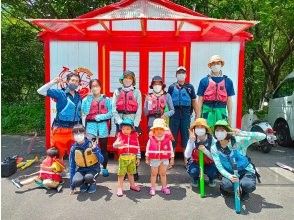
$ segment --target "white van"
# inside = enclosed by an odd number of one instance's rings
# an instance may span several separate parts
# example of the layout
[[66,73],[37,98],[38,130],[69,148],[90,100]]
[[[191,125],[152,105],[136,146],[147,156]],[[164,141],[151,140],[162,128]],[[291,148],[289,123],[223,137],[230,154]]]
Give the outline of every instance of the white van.
[[277,140],[279,145],[284,146],[289,146],[293,144],[294,138],[294,72],[292,72],[283,80],[277,88],[272,95],[269,100],[268,107],[268,121],[273,127],[276,132]]

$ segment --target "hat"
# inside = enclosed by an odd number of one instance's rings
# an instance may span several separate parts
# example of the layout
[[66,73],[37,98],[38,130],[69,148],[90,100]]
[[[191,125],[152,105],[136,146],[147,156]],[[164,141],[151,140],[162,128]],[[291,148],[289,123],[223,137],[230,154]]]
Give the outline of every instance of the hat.
[[122,123],[120,125],[121,127],[125,125],[133,127],[134,125],[133,120],[129,118],[124,118],[126,119],[123,119]]
[[131,70],[126,70],[126,72],[125,70],[123,74],[120,78],[119,81],[122,85],[123,83],[123,79],[127,76],[131,76],[133,79],[133,86],[135,86],[136,82],[136,80],[134,72],[130,71]]
[[204,126],[209,134],[210,132],[211,134],[211,130],[207,123],[206,119],[202,118],[197,118],[192,124],[190,127],[191,131],[192,130],[197,126]]
[[169,130],[169,129],[166,125],[165,120],[161,118],[156,118],[153,123],[153,126],[149,129],[151,130],[157,128],[161,128],[165,130]]
[[218,128],[219,126],[225,128],[225,129],[227,132],[231,132],[232,130],[232,129],[229,124],[226,120],[220,120],[216,122],[213,128],[214,132],[217,126]]
[[163,82],[163,80],[161,76],[154,76],[152,79],[151,83],[149,87],[151,90],[153,88],[153,84],[156,82],[161,82],[162,84],[162,88],[163,90],[166,86]]
[[179,66],[177,69],[176,73],[182,72],[186,72],[186,68],[183,66]]
[[222,57],[218,55],[214,55],[210,57],[208,64],[209,68],[211,65],[211,63],[215,62],[219,62],[219,60],[222,64],[220,65],[224,66],[224,61]]

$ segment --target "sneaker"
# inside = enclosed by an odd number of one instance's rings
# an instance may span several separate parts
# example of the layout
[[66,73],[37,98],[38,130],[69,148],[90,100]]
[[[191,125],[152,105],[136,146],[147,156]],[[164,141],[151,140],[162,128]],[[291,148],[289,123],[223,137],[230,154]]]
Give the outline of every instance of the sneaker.
[[18,188],[21,188],[23,186],[20,182],[20,180],[16,178],[17,179],[13,179],[11,180],[14,185]]
[[96,191],[96,184],[91,184],[88,188],[88,193],[95,193]]
[[198,180],[196,180],[192,179],[191,184],[192,187],[198,187]]
[[134,191],[139,192],[141,191],[140,187],[137,185],[133,185],[135,186],[130,186],[130,190]]
[[166,195],[170,195],[171,193],[170,189],[167,187],[162,187],[161,192],[162,192]]
[[57,188],[56,189],[58,193],[62,190],[63,186],[62,184],[59,184]]
[[156,193],[155,189],[152,187],[150,187],[149,195],[150,194],[152,196],[154,196]]
[[80,187],[80,192],[86,192],[88,190],[89,186],[86,184],[82,184]]
[[216,187],[216,183],[215,180],[212,180],[211,182],[210,180],[208,186],[211,187]]
[[122,197],[123,195],[123,190],[120,188],[118,188],[117,191],[117,195],[118,197]]
[[249,198],[249,193],[247,193],[243,192],[241,195],[241,201],[247,201]]
[[140,174],[136,173],[134,175],[134,181],[138,181],[139,179],[139,175]]
[[109,175],[108,169],[106,168],[104,169],[103,167],[102,172],[102,176],[104,177],[108,177]]

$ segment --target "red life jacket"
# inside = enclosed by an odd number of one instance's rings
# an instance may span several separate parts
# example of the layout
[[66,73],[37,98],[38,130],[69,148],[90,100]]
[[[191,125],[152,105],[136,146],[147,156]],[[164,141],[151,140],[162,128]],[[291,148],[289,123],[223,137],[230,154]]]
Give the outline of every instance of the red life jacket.
[[108,111],[106,104],[106,99],[104,95],[102,99],[103,100],[97,101],[93,100],[91,104],[89,113],[86,117],[87,122],[88,121],[91,120],[95,120],[96,115],[99,114],[106,114]]
[[[63,166],[65,165],[60,161],[57,159],[47,156],[42,162],[41,167],[39,173],[39,178],[42,180],[46,179],[50,179],[57,182],[61,182],[62,180],[61,173],[56,173],[47,168],[47,167],[51,167],[54,162],[57,162]],[[43,167],[45,168],[42,168]]]
[[122,144],[121,146],[117,147],[117,151],[118,155],[125,154],[133,154],[138,155],[136,154],[140,153],[140,148],[138,138],[138,133],[134,131],[128,136],[129,135],[125,135],[121,132],[118,133],[118,139]]
[[[161,116],[163,115],[165,106],[166,104],[166,94],[162,94],[161,96],[156,96],[156,95],[152,93],[147,97],[148,105],[148,116],[162,117]],[[150,100],[152,103],[152,110],[149,109],[149,104]]]
[[172,154],[173,149],[172,147],[171,140],[171,135],[169,134],[165,134],[163,140],[157,140],[154,136],[150,136],[149,139],[149,145],[148,154],[149,154],[148,158],[151,159],[160,159],[158,160],[165,159],[170,159]]
[[[197,164],[199,161],[199,152],[198,148],[200,144],[195,141],[195,145],[196,147],[192,152],[192,157],[191,155],[193,162],[194,160]],[[208,134],[207,139],[203,145],[207,148],[210,148],[211,146],[212,141],[212,137],[213,136],[209,135]],[[210,158],[205,155],[204,156],[204,163],[205,165],[209,165],[213,163],[214,163],[214,161],[210,159]]]
[[136,113],[138,108],[138,103],[134,95],[134,90],[126,91],[124,91],[121,87],[119,90],[119,95],[117,99],[116,106],[118,113],[129,114]]
[[211,101],[217,101],[225,103],[227,102],[228,97],[225,84],[226,76],[224,76],[222,81],[218,83],[214,82],[211,78],[212,77],[208,76],[209,82],[208,86],[205,91],[204,93],[203,100],[206,101],[210,102]]

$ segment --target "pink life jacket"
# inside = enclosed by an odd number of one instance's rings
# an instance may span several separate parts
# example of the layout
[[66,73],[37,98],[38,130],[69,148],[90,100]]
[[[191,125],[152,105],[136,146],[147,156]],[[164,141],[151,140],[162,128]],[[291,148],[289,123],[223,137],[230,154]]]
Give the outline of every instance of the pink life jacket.
[[208,76],[209,82],[208,86],[205,91],[204,94],[203,100],[206,101],[217,101],[225,103],[227,102],[228,97],[225,85],[225,80],[226,76],[224,76],[224,78],[221,82],[217,83],[212,80],[210,76]]
[[172,147],[171,140],[171,135],[169,134],[165,134],[163,140],[157,140],[154,136],[150,136],[149,139],[149,145],[148,154],[149,154],[148,158],[151,159],[160,159],[158,160],[165,159],[170,159],[172,154],[173,149]]
[[117,99],[116,106],[116,110],[117,108],[118,113],[129,114],[136,113],[138,108],[138,103],[134,95],[134,91],[132,90],[127,92],[120,88],[119,91],[119,95]]
[[121,132],[119,132],[117,137],[119,140],[119,141],[123,143],[122,146],[117,147],[117,151],[118,155],[125,154],[133,154],[138,155],[136,154],[140,153],[140,148],[138,138],[138,133],[134,131],[128,136],[129,135],[125,135]]
[[[61,173],[56,173],[47,169],[58,159],[55,159],[51,157],[47,156],[42,162],[41,166],[39,173],[39,178],[42,180],[46,179],[50,179],[57,182],[61,182],[62,180]],[[61,164],[62,164],[59,160],[57,161]],[[44,167],[43,169],[42,167],[43,165]]]
[[165,106],[166,104],[166,94],[162,94],[161,96],[156,96],[155,94],[151,93],[147,98],[147,100],[152,102],[152,111],[151,109],[150,111],[148,107],[148,116],[154,116],[161,117],[163,115]]
[[93,100],[91,104],[89,113],[86,117],[86,120],[95,120],[96,115],[99,114],[106,114],[108,111],[106,104],[106,100],[105,96],[101,99],[103,100],[97,101]]

